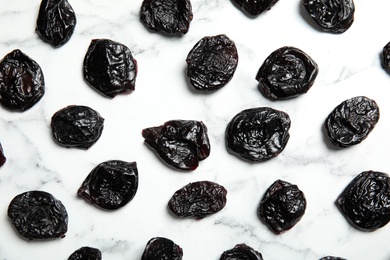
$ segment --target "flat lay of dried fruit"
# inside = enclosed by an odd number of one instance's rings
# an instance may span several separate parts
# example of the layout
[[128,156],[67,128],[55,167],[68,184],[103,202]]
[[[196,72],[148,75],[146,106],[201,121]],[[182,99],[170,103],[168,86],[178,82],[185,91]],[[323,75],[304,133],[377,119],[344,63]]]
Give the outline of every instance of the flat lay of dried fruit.
[[102,255],[100,250],[96,248],[86,246],[80,248],[75,251],[69,256],[68,260],[100,260],[102,259]]
[[239,259],[246,260],[263,260],[262,254],[251,247],[245,244],[237,244],[234,248],[227,250],[223,252],[220,258],[220,260],[241,260]]
[[141,260],[155,260],[159,259],[163,260],[181,260],[183,256],[183,250],[180,246],[176,244],[171,240],[167,238],[163,237],[154,237],[148,241],[143,252]]
[[271,9],[278,1],[279,0],[233,0],[232,2],[241,10],[245,13],[251,16],[257,16],[266,11]]

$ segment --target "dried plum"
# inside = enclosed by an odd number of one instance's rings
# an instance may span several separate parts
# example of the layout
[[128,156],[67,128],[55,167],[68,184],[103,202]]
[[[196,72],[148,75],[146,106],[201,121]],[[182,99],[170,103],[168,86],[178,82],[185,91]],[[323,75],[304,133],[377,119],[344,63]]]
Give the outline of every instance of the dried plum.
[[0,142],[0,167],[4,165],[6,161],[6,156],[5,158],[4,150]]
[[232,78],[236,70],[238,63],[238,53],[234,42],[225,35],[221,34],[222,35],[211,36],[207,36],[198,41],[190,51],[186,59],[187,67],[187,75],[191,84],[196,90],[211,91],[218,90],[227,84]]
[[47,42],[56,47],[61,46],[68,42],[72,35],[74,31],[77,22],[75,13],[72,7],[67,0],[42,0],[39,10],[36,27],[36,31],[43,41]]
[[258,217],[276,234],[280,234],[290,229],[298,223],[304,215],[306,207],[306,200],[303,192],[297,187],[299,186],[281,180],[277,180],[268,188],[261,201],[258,208]]
[[390,220],[390,178],[388,174],[375,171],[364,171],[353,179],[339,196],[336,201],[336,203],[343,215],[344,215],[351,225],[360,230],[372,232],[386,225]]
[[4,107],[12,111],[17,111],[22,112],[27,110],[37,103],[43,96],[45,92],[45,84],[42,70],[38,63],[18,49],[15,49],[4,57],[0,63],[0,104]]
[[85,79],[89,84],[92,87],[100,93],[107,97],[114,98],[116,95],[124,93],[129,93],[135,90],[135,85],[137,73],[137,63],[128,47],[118,42],[107,39],[93,39],[91,42],[84,58],[83,69],[83,74]]
[[96,248],[85,246],[87,247],[82,247],[73,252],[69,257],[68,260],[100,260],[102,259],[102,255],[100,250]]
[[223,253],[220,258],[220,260],[241,260],[239,259],[246,260],[263,260],[262,254],[251,247],[245,244],[237,244],[234,248],[223,252]]
[[245,13],[251,16],[257,16],[266,11],[271,9],[278,1],[279,0],[232,0],[233,3],[241,10]]
[[312,86],[318,74],[318,66],[314,60],[301,50],[295,47],[285,46],[274,51],[268,56],[260,68],[256,76],[256,79],[259,83],[258,87],[261,93],[268,98],[274,100],[291,98],[306,93]]
[[237,114],[229,123],[226,130],[225,136],[227,148],[229,152],[238,156],[246,160],[255,162],[268,160],[280,154],[286,146],[289,139],[290,118],[287,113],[267,107],[259,107],[244,110]]
[[303,0],[303,4],[306,10],[310,16],[321,29],[326,32],[339,33],[343,33],[348,30],[351,26],[354,20],[354,16],[355,8],[353,0]]
[[68,215],[64,205],[50,193],[42,191],[28,191],[15,196],[10,203],[8,209],[8,215],[9,219],[21,236],[29,240],[43,240],[57,238],[64,238],[68,227]]
[[176,169],[187,171],[195,170],[198,166],[200,161],[206,159],[210,153],[210,144],[207,132],[207,128],[204,122],[192,120],[172,120],[166,122],[162,125],[143,129],[142,135],[145,139],[145,143],[155,151],[162,160],[172,167]]
[[346,259],[339,257],[329,256],[325,256],[327,257],[323,257],[318,260],[346,260]]
[[101,208],[109,210],[114,210],[123,207],[134,198],[138,188],[138,171],[136,162],[127,162],[119,160],[110,160],[101,163],[95,167],[93,169],[86,178],[77,192],[78,196],[91,203]]
[[149,29],[153,31],[161,32],[169,34],[185,34],[189,31],[190,24],[193,18],[192,7],[190,0],[143,0],[141,7],[140,14],[140,21]]
[[154,237],[148,241],[144,250],[141,260],[177,260],[181,260],[183,256],[183,251],[181,247],[176,244],[171,240],[163,237]]
[[104,119],[98,112],[87,106],[71,105],[57,111],[52,117],[51,122],[51,126],[53,138],[59,145],[70,148],[77,148],[88,149],[99,139],[102,133],[104,125]]
[[382,64],[385,69],[390,70],[390,42],[389,42],[383,47],[382,54],[382,58],[383,64]]
[[349,147],[360,143],[367,138],[369,134],[374,128],[378,121],[380,116],[379,109],[375,101],[363,96],[358,96],[344,101],[335,108],[327,117],[324,125],[328,136],[333,145],[340,147]]
[[180,189],[175,192],[171,198],[168,203],[168,207],[173,214],[181,218],[190,218],[201,219],[210,215],[218,212],[224,208],[226,204],[227,198],[227,190],[222,186],[216,183],[209,181],[199,181],[197,182],[193,182],[186,185]]

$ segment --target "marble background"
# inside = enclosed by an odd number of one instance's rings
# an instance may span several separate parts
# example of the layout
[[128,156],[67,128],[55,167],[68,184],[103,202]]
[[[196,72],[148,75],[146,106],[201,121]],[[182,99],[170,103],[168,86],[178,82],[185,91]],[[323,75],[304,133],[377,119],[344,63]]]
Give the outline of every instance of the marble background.
[[[315,27],[298,0],[281,0],[270,10],[255,18],[247,17],[228,0],[191,0],[194,16],[188,33],[181,37],[169,37],[148,31],[139,20],[140,0],[87,0],[69,1],[78,17],[74,34],[68,43],[59,48],[54,48],[41,40],[34,31],[40,0],[0,0],[0,53],[2,57],[17,47],[39,63],[44,73],[46,84],[46,93],[39,103],[26,112],[18,113],[0,109],[0,140],[7,158],[6,164],[0,170],[0,259],[66,259],[73,251],[85,245],[101,249],[104,259],[140,259],[147,241],[154,236],[163,236],[171,239],[183,248],[185,259],[218,259],[223,251],[233,248],[236,244],[245,243],[262,253],[266,260],[295,259],[316,259],[329,255],[338,256],[353,260],[365,259],[376,260],[390,260],[388,241],[390,234],[390,225],[373,232],[362,232],[350,226],[335,205],[335,199],[354,176],[365,170],[374,170],[390,173],[389,158],[390,103],[389,98],[390,76],[381,67],[380,54],[384,45],[390,41],[388,30],[388,12],[390,5],[388,0],[365,1],[355,0],[356,9],[354,24],[346,33],[337,35],[322,32]],[[234,115],[244,109],[259,106],[269,106],[287,112],[291,118],[290,139],[286,148],[278,157],[263,163],[247,163],[228,153],[225,146],[224,137],[226,125]],[[143,142],[141,132],[143,128],[159,125],[171,119],[193,119],[203,121],[208,127],[212,154],[194,172],[184,173],[173,170],[161,162]],[[137,60],[139,68],[135,92],[108,99],[91,89],[82,78],[82,62],[91,39],[109,38],[127,45]],[[295,46],[305,51],[318,63],[320,71],[315,83],[308,93],[297,98],[284,101],[269,101],[258,92],[255,78],[258,68],[271,52],[282,46]],[[65,238],[48,241],[26,241],[17,235],[6,214],[10,200],[19,193],[35,189],[47,191],[63,202],[69,214],[68,231]],[[235,75],[228,85],[214,93],[199,93],[192,90],[185,76],[185,58],[195,43],[203,37],[224,33],[235,42],[239,53],[239,62]],[[111,159],[137,161],[140,181],[137,194],[129,204],[117,211],[109,212],[98,209],[76,196],[77,190],[88,173],[99,163]],[[375,100],[380,107],[381,117],[376,127],[363,143],[347,149],[335,149],[327,142],[322,126],[325,118],[341,101],[359,95],[364,95]],[[280,235],[273,234],[256,216],[257,206],[266,189],[278,178],[296,184],[305,194],[308,203],[305,215],[294,228]],[[68,149],[59,146],[51,139],[50,118],[58,110],[70,104],[86,105],[96,109],[105,119],[103,134],[97,143],[88,150]],[[210,180],[223,185],[228,191],[227,205],[223,210],[202,220],[177,219],[168,212],[167,203],[174,192],[191,181]]]

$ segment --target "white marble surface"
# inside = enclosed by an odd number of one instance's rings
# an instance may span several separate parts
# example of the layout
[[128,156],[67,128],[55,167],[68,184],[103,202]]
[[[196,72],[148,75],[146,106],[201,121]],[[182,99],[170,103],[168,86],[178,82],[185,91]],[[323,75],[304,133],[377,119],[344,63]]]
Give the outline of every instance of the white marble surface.
[[[390,76],[381,67],[379,56],[383,47],[390,39],[388,32],[388,12],[390,5],[388,0],[365,1],[356,0],[355,22],[345,34],[335,35],[319,31],[309,23],[299,0],[281,0],[269,11],[255,18],[248,18],[228,0],[192,0],[194,17],[188,33],[182,37],[168,37],[147,31],[138,19],[141,0],[70,0],[77,16],[77,24],[74,34],[68,43],[56,49],[43,42],[34,31],[40,0],[0,0],[0,57],[18,48],[39,63],[44,73],[46,84],[46,93],[39,103],[26,112],[16,113],[0,108],[0,137],[7,159],[6,163],[0,170],[0,259],[66,259],[75,250],[83,246],[91,246],[101,249],[104,259],[140,259],[146,243],[151,237],[164,236],[182,246],[186,260],[205,259],[217,260],[223,251],[232,248],[239,243],[245,243],[262,253],[265,260],[296,259],[316,259],[328,255],[338,256],[353,260],[365,259],[376,260],[390,260],[388,241],[390,234],[390,225],[371,233],[359,231],[350,226],[334,204],[335,199],[353,177],[365,170],[375,170],[390,173],[389,158],[390,103],[389,98]],[[270,106],[287,112],[292,119],[291,137],[285,150],[277,157],[267,162],[250,164],[226,152],[224,137],[226,125],[235,114],[244,109],[257,106]],[[177,172],[163,164],[142,141],[142,128],[158,125],[170,119],[201,119],[208,127],[212,154],[194,172],[186,173]],[[91,89],[82,78],[82,62],[90,41],[95,38],[109,38],[127,45],[138,62],[139,68],[135,91],[128,95],[120,95],[113,99],[106,98]],[[318,63],[320,71],[315,83],[307,94],[291,100],[272,102],[262,96],[257,89],[256,73],[265,58],[277,48],[290,45],[302,49]],[[28,242],[20,238],[9,222],[6,212],[10,200],[19,193],[34,189],[45,190],[63,202],[69,214],[68,232],[62,240]],[[201,37],[225,33],[235,42],[239,52],[239,63],[235,75],[228,85],[212,94],[195,93],[188,85],[185,75],[185,59],[189,51]],[[76,192],[89,171],[99,163],[110,158],[137,162],[140,181],[138,191],[134,199],[122,209],[112,212],[100,210],[76,196]],[[323,121],[333,108],[344,100],[359,95],[364,95],[377,101],[381,114],[378,124],[366,140],[355,147],[340,150],[329,147],[322,129]],[[106,119],[103,134],[97,143],[88,150],[66,149],[55,144],[51,137],[50,120],[54,112],[70,104],[87,105],[97,110]],[[307,209],[301,221],[292,229],[280,235],[273,234],[256,216],[257,206],[265,191],[276,179],[282,179],[298,185],[306,195]],[[225,186],[228,191],[227,205],[223,210],[202,220],[177,219],[167,211],[167,202],[174,192],[186,184],[197,180],[211,180]]]

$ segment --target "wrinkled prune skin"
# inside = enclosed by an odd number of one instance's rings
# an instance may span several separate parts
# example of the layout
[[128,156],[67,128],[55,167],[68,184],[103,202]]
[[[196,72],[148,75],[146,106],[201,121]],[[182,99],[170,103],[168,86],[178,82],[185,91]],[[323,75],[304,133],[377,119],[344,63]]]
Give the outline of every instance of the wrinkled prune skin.
[[336,201],[336,204],[342,213],[353,227],[363,231],[372,232],[386,225],[390,220],[390,178],[388,174],[375,171],[364,171],[353,179],[339,196]]
[[81,247],[75,251],[69,256],[68,260],[100,260],[102,259],[102,255],[100,250],[96,248],[90,247]]
[[172,240],[162,237],[154,237],[148,241],[144,250],[141,260],[181,260],[183,256],[183,251],[181,247],[173,242]]
[[4,165],[6,161],[6,156],[5,158],[4,150],[0,142],[0,167]]
[[225,139],[228,151],[233,154],[245,160],[252,162],[259,162],[268,160],[277,156],[284,150],[290,137],[289,130],[291,123],[290,117],[287,113],[267,107],[257,107],[243,110],[233,117],[226,128]]
[[269,10],[279,1],[277,0],[232,0],[233,4],[234,4],[242,11],[250,16],[257,16],[268,10]]
[[329,256],[325,256],[327,257],[323,257],[318,260],[346,260],[346,259],[339,257]]
[[43,96],[45,92],[45,85],[44,76],[41,68],[38,63],[18,49],[15,49],[3,58],[0,63],[0,104],[8,110],[22,112],[27,110],[36,104]]
[[143,0],[141,7],[140,14],[140,20],[149,30],[165,33],[171,35],[180,35],[185,34],[189,31],[190,24],[193,18],[192,7],[190,0]]
[[93,39],[91,42],[84,58],[83,67],[83,74],[85,79],[89,84],[93,88],[106,97],[113,98],[118,94],[129,93],[135,90],[135,86],[137,73],[137,62],[128,47],[118,42],[107,39]]
[[355,8],[353,0],[303,0],[303,5],[310,16],[321,29],[326,32],[336,33],[338,34],[343,33],[348,30],[351,26],[354,20],[354,16]]
[[327,135],[332,144],[338,147],[349,147],[360,143],[367,138],[376,125],[379,120],[380,116],[379,108],[375,101],[363,96],[358,96],[344,101],[335,108],[327,117],[324,124]]
[[139,180],[136,162],[127,162],[119,160],[110,160],[101,163],[92,170],[83,182],[77,193],[78,196],[98,207],[108,210],[115,210],[124,206],[132,200],[136,194]]
[[382,63],[383,67],[387,70],[390,70],[390,42],[389,42],[383,47],[382,54]]
[[172,213],[178,217],[183,218],[188,218],[201,219],[210,215],[217,213],[225,207],[227,199],[227,190],[223,186],[213,182],[209,181],[200,181],[196,182],[190,183],[175,192],[171,198],[168,203],[168,207]]
[[274,51],[268,56],[260,68],[256,76],[256,79],[259,83],[258,87],[260,92],[266,97],[272,100],[285,99],[296,97],[307,92],[312,86],[318,74],[318,65],[311,57],[301,50],[295,47],[285,46]]
[[298,223],[304,215],[306,208],[306,199],[303,192],[297,187],[299,186],[281,180],[277,180],[268,188],[261,201],[258,208],[258,215],[260,219],[265,224],[276,234],[280,234],[290,229]]
[[188,120],[173,120],[165,122],[163,125],[143,129],[142,134],[145,140],[145,143],[156,152],[159,157],[168,165],[176,169],[186,171],[194,171],[198,166],[200,161],[206,159],[210,153],[210,144],[206,126],[202,121]]
[[186,59],[187,67],[187,76],[191,85],[197,90],[206,91],[215,91],[225,86],[232,78],[236,70],[238,63],[238,53],[234,42],[225,35],[221,34],[222,35],[210,36],[204,37],[195,44],[188,54]]
[[245,244],[237,244],[234,248],[223,252],[223,253],[220,258],[220,260],[263,260],[262,254],[251,247]]
[[86,106],[71,105],[57,111],[51,118],[51,123],[52,135],[57,144],[69,148],[75,148],[88,149],[100,139],[104,126],[104,119],[98,112],[91,108]]
[[77,22],[75,13],[72,7],[67,0],[42,0],[39,10],[36,27],[36,31],[43,41],[50,43],[53,47],[59,47],[63,45],[68,42],[72,35],[74,31]]
[[44,240],[58,238],[64,238],[68,227],[68,215],[65,206],[51,194],[47,192],[36,190],[38,191],[30,191],[22,193],[14,197],[10,203],[8,209],[8,217],[20,235],[28,240]]

